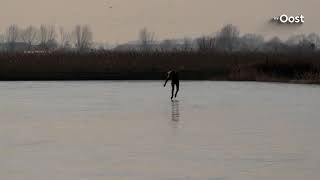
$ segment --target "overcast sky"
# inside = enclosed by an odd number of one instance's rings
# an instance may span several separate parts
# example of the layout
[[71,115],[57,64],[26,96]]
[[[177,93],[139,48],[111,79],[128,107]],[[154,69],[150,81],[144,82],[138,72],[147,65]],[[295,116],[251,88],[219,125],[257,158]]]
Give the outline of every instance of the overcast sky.
[[[120,43],[131,40],[135,40],[140,29],[146,27],[155,33],[157,39],[173,38],[194,37],[206,34],[213,34],[224,25],[231,23],[238,26],[242,32],[252,32],[261,34],[269,37],[273,35],[284,36],[288,34],[293,34],[313,32],[320,32],[320,0],[215,0],[0,0],[0,31],[4,31],[5,27],[11,24],[17,24],[23,26],[31,24],[35,25],[46,24],[62,25],[69,28],[76,24],[86,24],[90,25],[94,33],[94,39],[101,42]],[[278,27],[267,22],[274,16],[283,14],[284,13],[291,15],[304,15],[306,23],[301,26],[294,26],[290,27],[286,26]]]

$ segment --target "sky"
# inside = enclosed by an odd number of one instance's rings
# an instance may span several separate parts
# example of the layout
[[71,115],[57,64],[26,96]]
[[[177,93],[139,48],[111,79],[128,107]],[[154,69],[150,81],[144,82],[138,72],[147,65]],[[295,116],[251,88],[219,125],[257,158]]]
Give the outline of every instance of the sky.
[[[214,34],[226,24],[234,24],[240,28],[241,33],[247,32],[261,34],[268,38],[276,35],[284,38],[290,35],[304,33],[316,32],[320,33],[320,0],[212,0],[0,0],[0,31],[4,32],[6,27],[11,24],[17,24],[21,26],[47,24],[66,27],[66,29],[70,29],[77,24],[86,24],[90,26],[94,34],[94,41],[114,43],[123,43],[127,41],[132,41],[137,39],[139,31],[145,27],[150,31],[154,33],[157,40],[172,38],[197,37],[197,36]],[[301,14],[305,16],[305,24],[298,26],[291,26],[285,25],[281,26],[270,23],[270,19],[281,14],[294,15],[299,15]]]

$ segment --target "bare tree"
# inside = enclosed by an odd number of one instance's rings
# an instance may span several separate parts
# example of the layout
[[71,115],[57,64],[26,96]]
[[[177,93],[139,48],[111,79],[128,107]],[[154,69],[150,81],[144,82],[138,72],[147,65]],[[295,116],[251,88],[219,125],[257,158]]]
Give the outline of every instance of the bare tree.
[[318,48],[320,45],[320,38],[318,34],[314,33],[310,33],[307,37],[307,40],[312,44],[310,45],[314,47],[311,47],[315,49]]
[[3,34],[0,34],[0,51],[3,51],[4,49],[5,38]]
[[182,47],[184,51],[190,51],[192,48],[192,40],[188,38],[184,38],[183,40],[183,44]]
[[202,36],[204,37],[199,38],[196,40],[199,52],[200,51],[211,51],[215,49],[215,38],[206,36]]
[[216,38],[217,38],[217,43],[219,47],[220,48],[227,51],[233,51],[238,44],[239,37],[240,33],[239,29],[235,26],[231,24],[227,24],[229,25],[224,26],[218,34]]
[[267,51],[277,53],[282,52],[287,48],[285,44],[281,41],[281,39],[277,37],[275,37],[271,38],[268,42],[266,42],[264,46],[266,46],[263,48]]
[[0,44],[3,44],[5,42],[5,38],[3,34],[0,34]]
[[39,36],[40,45],[42,46],[46,46],[45,45],[47,41],[47,33],[48,35],[47,29],[45,25],[41,25],[40,27]]
[[167,39],[165,40],[163,40],[160,44],[160,46],[161,50],[166,51],[172,51],[177,49],[177,42],[175,40]]
[[63,26],[59,27],[59,34],[60,48],[63,50],[65,50],[70,47],[71,35],[70,33],[66,32],[65,31],[63,27],[61,27]]
[[154,39],[154,33],[149,32],[147,29],[148,28],[144,28],[140,31],[139,36],[139,40],[141,44],[141,50],[146,51],[150,51],[152,49],[152,45],[153,45],[155,40]]
[[316,46],[316,45],[319,41],[319,37],[315,33],[307,35],[303,34],[294,35],[288,38],[287,42],[286,42],[294,52],[300,52],[298,53],[309,52],[315,50]]
[[290,36],[286,42],[287,44],[292,46],[293,45],[301,45],[307,41],[307,39],[306,35],[302,34],[297,34],[299,35],[294,35]]
[[37,40],[37,36],[38,32],[36,27],[32,26],[28,26],[27,28],[22,30],[21,33],[21,37],[22,41],[28,45],[28,50],[31,50],[32,46],[36,44]]
[[55,26],[49,25],[41,25],[40,28],[39,37],[40,45],[43,49],[48,50],[53,47],[56,46],[56,33]]
[[247,51],[256,51],[261,48],[264,42],[264,40],[263,36],[249,33],[247,33],[241,37],[240,44],[242,50]]
[[74,27],[73,34],[72,32],[73,36],[74,46],[76,47],[78,51],[84,51],[90,49],[90,48],[92,44],[93,34],[89,26],[88,25],[80,26],[82,25],[77,25]]
[[16,45],[18,41],[19,35],[19,29],[17,25],[11,25],[7,28],[5,36],[7,45],[7,49],[10,51],[15,51],[16,49]]

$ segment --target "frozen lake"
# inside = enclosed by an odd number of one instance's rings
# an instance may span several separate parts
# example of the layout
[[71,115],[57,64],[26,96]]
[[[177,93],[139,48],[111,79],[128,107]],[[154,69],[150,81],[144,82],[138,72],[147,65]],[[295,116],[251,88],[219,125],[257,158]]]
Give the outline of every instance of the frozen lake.
[[164,89],[161,81],[89,81],[67,82],[0,82],[0,178],[10,180],[125,180],[299,180],[303,179],[318,180],[320,176],[320,86],[312,85],[279,84],[275,83],[190,81],[181,82],[181,90],[177,101],[170,102],[170,85]]

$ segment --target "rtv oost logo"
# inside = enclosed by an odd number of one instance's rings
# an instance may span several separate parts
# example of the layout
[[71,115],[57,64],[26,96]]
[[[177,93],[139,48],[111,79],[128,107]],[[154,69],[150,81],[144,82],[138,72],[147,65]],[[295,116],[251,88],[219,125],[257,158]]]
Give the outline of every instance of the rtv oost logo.
[[289,16],[285,14],[283,14],[280,16],[274,17],[273,20],[278,22],[282,24],[303,24],[305,21],[305,17],[303,15],[293,16]]

